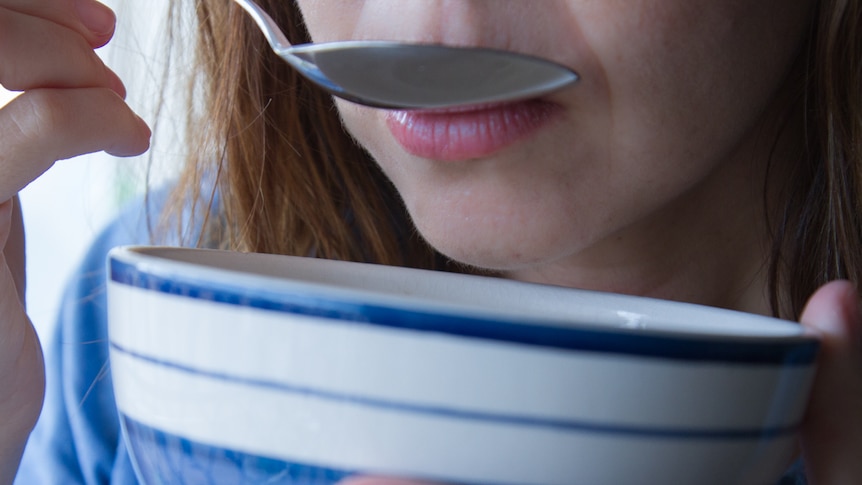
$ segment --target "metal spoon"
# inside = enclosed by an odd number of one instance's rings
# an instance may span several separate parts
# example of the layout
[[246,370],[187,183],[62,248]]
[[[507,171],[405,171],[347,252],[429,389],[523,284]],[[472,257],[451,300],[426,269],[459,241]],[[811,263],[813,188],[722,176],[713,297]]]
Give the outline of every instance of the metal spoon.
[[335,96],[367,106],[396,109],[416,109],[445,108],[510,101],[539,97],[578,81],[578,75],[568,68],[544,59],[501,50],[378,41],[344,41],[292,46],[272,18],[251,0],[234,0],[254,19],[275,52],[304,76]]

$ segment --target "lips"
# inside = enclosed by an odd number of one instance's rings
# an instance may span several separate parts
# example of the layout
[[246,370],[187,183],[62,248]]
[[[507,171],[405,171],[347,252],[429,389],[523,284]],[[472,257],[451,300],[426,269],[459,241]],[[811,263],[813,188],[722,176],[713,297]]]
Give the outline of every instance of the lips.
[[428,159],[453,162],[488,157],[532,135],[562,112],[562,108],[557,104],[542,100],[529,100],[511,103],[471,107],[454,110],[391,111],[387,117],[387,124],[396,141],[409,153]]

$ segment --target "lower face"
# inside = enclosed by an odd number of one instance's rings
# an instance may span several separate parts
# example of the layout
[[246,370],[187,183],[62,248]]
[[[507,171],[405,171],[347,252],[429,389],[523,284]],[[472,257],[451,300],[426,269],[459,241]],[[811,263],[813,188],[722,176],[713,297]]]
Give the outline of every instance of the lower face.
[[[684,0],[547,0],[540,3],[517,0],[352,0],[299,0],[313,41],[372,39],[487,46],[538,55],[569,66],[582,76],[578,84],[540,99],[455,112],[393,112],[337,102],[346,128],[374,157],[400,193],[419,231],[434,247],[455,260],[488,269],[514,272],[576,263],[614,246],[611,242],[647,237],[643,226],[684,210],[712,213],[740,193],[756,155],[745,151],[769,113],[807,29],[809,6],[806,1]],[[710,197],[693,195],[707,189]]]

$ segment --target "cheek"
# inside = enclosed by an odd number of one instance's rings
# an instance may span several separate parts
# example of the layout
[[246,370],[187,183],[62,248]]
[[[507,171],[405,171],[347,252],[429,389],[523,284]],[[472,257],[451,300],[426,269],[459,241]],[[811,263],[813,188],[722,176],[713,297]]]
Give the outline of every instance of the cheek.
[[350,39],[353,32],[362,7],[363,2],[358,0],[295,0],[301,12],[304,22],[313,42],[317,43]]
[[601,63],[599,72],[606,81],[606,96],[598,107],[599,117],[613,141],[613,160],[661,158],[678,162],[712,164],[729,156],[760,120],[783,84],[806,28],[809,8],[806,1],[764,2],[699,0],[663,2],[628,0],[630,14],[622,15],[619,2],[590,2],[578,14],[584,39]]
[[[381,154],[391,151],[393,138],[387,129],[385,119],[386,111],[359,106],[339,98],[333,98],[343,126],[356,142],[368,151],[378,162],[389,157],[381,157]],[[381,165],[388,175],[389,171],[385,165]]]

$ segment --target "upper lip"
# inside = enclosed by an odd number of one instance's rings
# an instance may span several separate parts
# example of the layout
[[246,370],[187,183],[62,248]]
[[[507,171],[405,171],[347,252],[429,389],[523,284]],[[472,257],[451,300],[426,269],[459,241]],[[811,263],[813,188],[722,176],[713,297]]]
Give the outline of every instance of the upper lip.
[[408,112],[432,115],[439,115],[478,112],[526,102],[542,102],[561,106],[563,105],[556,93],[552,93],[551,95],[540,97],[489,103],[475,104],[451,107],[443,108],[432,108],[408,110],[393,110],[393,112]]
[[499,107],[519,102],[520,101],[509,101],[505,102],[476,104],[442,108],[435,108],[415,110],[410,111],[433,114],[463,113],[477,111],[482,111]]

